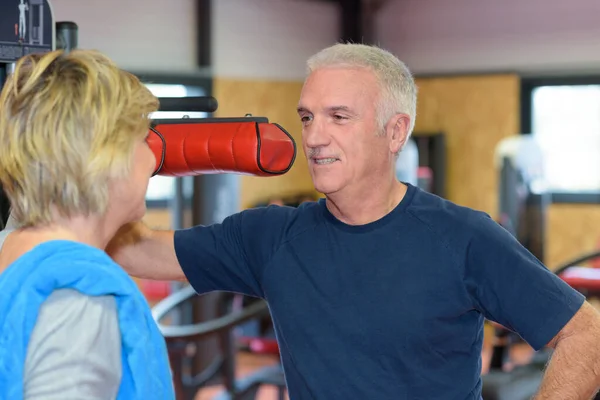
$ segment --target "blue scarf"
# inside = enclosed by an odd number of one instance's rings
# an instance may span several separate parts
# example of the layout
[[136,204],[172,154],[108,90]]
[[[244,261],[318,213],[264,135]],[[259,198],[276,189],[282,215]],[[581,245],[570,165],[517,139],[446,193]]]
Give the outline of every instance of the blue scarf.
[[115,297],[122,340],[122,379],[117,399],[124,400],[158,399],[165,400],[174,399],[172,378],[165,341],[156,324],[146,301],[133,280],[103,251],[84,244],[61,240],[56,240],[40,244],[17,260],[0,275],[0,399],[18,400],[23,398],[23,373],[29,339],[35,325],[40,306],[55,289],[73,289],[90,296],[110,295]]

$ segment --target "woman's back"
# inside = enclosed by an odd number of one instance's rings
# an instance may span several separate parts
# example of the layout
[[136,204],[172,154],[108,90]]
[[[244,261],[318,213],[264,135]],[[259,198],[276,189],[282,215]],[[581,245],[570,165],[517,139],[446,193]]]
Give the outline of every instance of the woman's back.
[[[81,243],[63,240],[50,240],[37,245],[6,266],[4,260],[0,264],[4,269],[0,276],[0,390],[0,398],[22,398],[27,400],[77,398],[91,398],[109,400],[119,398],[136,399],[146,398],[150,392],[169,399],[173,388],[163,339],[153,322],[148,306],[132,280],[102,251]],[[5,259],[6,251],[19,247],[15,236],[8,234],[0,252],[0,261]]]
[[[121,351],[121,341],[116,304],[114,296],[88,296],[72,289],[57,289],[41,305],[37,319],[28,343],[23,375],[23,395],[24,400],[78,398],[93,398],[111,400],[116,399],[120,384],[122,372]],[[0,275],[8,266],[2,254],[4,243],[9,235],[13,232],[14,222],[9,218],[7,229],[0,231]]]

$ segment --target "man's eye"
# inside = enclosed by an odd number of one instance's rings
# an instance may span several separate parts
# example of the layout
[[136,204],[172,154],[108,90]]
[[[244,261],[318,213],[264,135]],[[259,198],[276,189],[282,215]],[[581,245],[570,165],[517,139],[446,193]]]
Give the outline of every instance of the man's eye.
[[307,122],[313,119],[312,118],[311,116],[302,116],[301,119],[302,122]]
[[334,118],[337,120],[343,120],[347,118],[341,115],[334,115]]

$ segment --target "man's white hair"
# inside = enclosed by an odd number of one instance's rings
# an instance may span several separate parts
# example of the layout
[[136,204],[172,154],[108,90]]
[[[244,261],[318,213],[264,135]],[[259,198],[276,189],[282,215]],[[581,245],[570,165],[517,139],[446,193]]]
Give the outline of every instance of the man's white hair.
[[407,135],[407,141],[414,128],[416,116],[417,94],[417,88],[411,73],[406,65],[390,52],[376,46],[351,43],[339,43],[322,50],[308,59],[307,64],[308,75],[319,68],[335,67],[366,68],[373,72],[380,85],[381,92],[378,108],[378,121],[381,131],[393,115],[399,113],[407,114],[410,118],[410,123]]

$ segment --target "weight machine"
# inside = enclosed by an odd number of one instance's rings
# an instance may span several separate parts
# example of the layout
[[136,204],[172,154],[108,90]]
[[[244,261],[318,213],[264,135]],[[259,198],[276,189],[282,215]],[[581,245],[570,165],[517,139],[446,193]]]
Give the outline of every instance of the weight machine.
[[[527,134],[507,138],[500,142],[496,150],[496,163],[499,173],[499,223],[507,230],[540,261],[544,262],[546,219],[548,208],[551,203],[551,194],[544,185],[544,156],[533,135]],[[516,334],[500,326],[494,326],[493,348],[489,372],[482,377],[482,396],[484,400],[528,400],[535,395],[543,378],[544,370],[552,354],[551,350],[543,349],[536,353],[527,364],[517,366],[508,372],[504,370],[505,365],[510,362],[510,350],[512,345],[522,341]],[[572,287],[588,297],[600,297],[600,269],[581,267],[582,263],[600,260],[600,251],[596,250],[566,262],[554,269],[554,273]],[[593,399],[600,400],[600,393]]]
[[[248,116],[243,117],[190,119],[192,118],[153,120],[148,142],[157,159],[155,175],[178,177],[192,177],[196,180],[204,180],[202,192],[194,190],[196,206],[192,209],[197,215],[192,217],[193,224],[219,222],[215,212],[206,208],[218,203],[221,195],[236,196],[235,190],[222,176],[236,174],[266,177],[284,175],[292,167],[296,156],[296,145],[291,135],[282,127],[264,117]],[[235,353],[234,328],[249,320],[263,317],[269,313],[266,303],[262,301],[243,307],[232,305],[235,299],[228,293],[218,294],[216,301],[216,319],[202,322],[188,314],[184,325],[177,323],[178,318],[171,318],[171,323],[163,324],[162,320],[184,302],[195,303],[200,299],[189,285],[172,293],[153,311],[166,341],[174,377],[174,384],[178,400],[192,399],[200,388],[210,383],[221,383],[225,388],[219,399],[251,400],[255,398],[259,388],[264,385],[278,386],[282,397],[285,387],[282,368],[268,368],[242,380],[235,379]],[[55,22],[49,0],[7,0],[0,3],[0,90],[13,70],[18,59],[32,53],[43,53],[61,49],[68,52],[78,48],[78,25],[73,22]],[[219,107],[215,98],[207,97],[161,98],[159,111],[198,112],[212,113]],[[204,371],[197,372],[198,359],[202,358],[199,342],[209,337],[216,338],[221,352]],[[10,212],[9,202],[0,185],[0,231],[4,228]],[[226,210],[232,214],[236,209]]]

